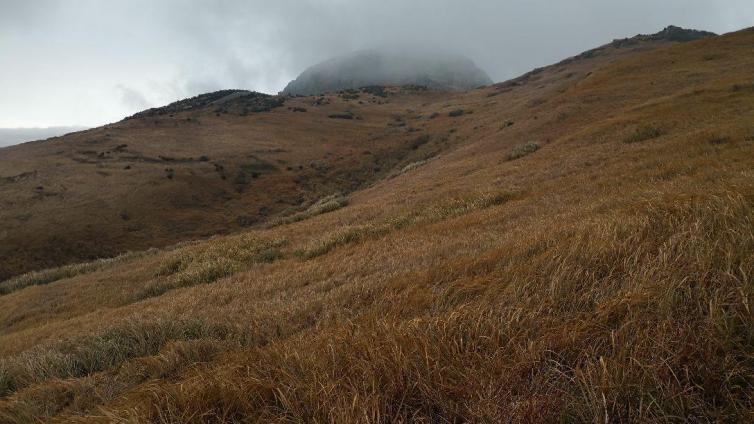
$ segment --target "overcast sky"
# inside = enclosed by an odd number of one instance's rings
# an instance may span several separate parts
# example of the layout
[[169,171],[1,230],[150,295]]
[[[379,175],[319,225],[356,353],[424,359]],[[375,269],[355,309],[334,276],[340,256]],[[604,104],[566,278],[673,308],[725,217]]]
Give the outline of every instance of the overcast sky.
[[0,127],[22,127],[72,125],[94,126],[116,121],[137,111],[200,93],[225,88],[243,88],[275,94],[306,67],[331,56],[365,48],[406,43],[439,47],[467,55],[498,82],[618,38],[657,31],[670,24],[724,33],[754,25],[754,0],[302,0],[0,0]]

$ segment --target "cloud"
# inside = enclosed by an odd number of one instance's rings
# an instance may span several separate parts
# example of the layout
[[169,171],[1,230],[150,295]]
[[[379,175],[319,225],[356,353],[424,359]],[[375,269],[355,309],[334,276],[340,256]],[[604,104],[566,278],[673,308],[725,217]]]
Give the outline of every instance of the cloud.
[[158,105],[203,92],[224,88],[243,88],[274,93],[310,65],[339,54],[372,47],[404,45],[422,45],[467,55],[496,80],[503,80],[618,38],[657,31],[669,24],[726,32],[754,24],[754,3],[749,0],[636,0],[629,2],[614,0],[480,0],[465,2],[446,0],[177,0],[40,0],[30,1],[0,0],[0,94],[0,126],[41,126],[74,124],[97,125],[129,115],[148,105]]
[[146,98],[142,93],[134,89],[121,84],[120,84],[115,87],[120,93],[120,100],[124,106],[129,109],[136,110],[141,110],[146,109],[151,107],[152,105]]

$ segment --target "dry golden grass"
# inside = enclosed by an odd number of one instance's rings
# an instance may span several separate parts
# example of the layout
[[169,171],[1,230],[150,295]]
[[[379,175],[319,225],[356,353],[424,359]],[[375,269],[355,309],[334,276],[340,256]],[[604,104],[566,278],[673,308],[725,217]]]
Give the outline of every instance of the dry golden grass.
[[[414,113],[430,116],[433,133],[450,133],[455,144],[434,161],[351,194],[347,206],[295,222],[177,246],[94,269],[42,285],[29,285],[0,297],[0,423],[33,421],[190,423],[275,422],[491,422],[752,422],[754,411],[754,91],[741,89],[751,79],[753,30],[692,44],[627,52],[551,67],[509,92],[495,86],[428,104]],[[663,136],[631,144],[623,142],[645,124],[664,129]],[[511,150],[537,139],[539,151],[508,161]],[[460,109],[475,111],[452,119],[447,112]],[[140,296],[164,283],[167,289]]]

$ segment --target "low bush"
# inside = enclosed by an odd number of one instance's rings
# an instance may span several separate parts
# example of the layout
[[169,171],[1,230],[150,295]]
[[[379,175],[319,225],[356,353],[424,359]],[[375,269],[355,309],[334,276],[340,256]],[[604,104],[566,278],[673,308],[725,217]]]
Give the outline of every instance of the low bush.
[[355,118],[354,114],[350,112],[343,112],[345,113],[340,113],[332,114],[328,115],[329,118],[334,119],[342,119],[351,120]]
[[539,149],[539,144],[531,142],[515,147],[508,155],[508,160],[514,160],[528,155],[535,152]]
[[711,135],[707,141],[707,142],[712,145],[719,145],[728,144],[731,142],[731,138],[726,136],[718,135]]
[[367,86],[360,89],[364,92],[378,97],[384,97],[382,98],[388,97],[388,93],[387,92],[383,86]]

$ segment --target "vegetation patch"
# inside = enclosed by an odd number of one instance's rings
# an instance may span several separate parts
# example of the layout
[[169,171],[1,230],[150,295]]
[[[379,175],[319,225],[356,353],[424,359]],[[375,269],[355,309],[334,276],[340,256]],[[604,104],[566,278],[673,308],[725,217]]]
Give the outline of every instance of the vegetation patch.
[[637,128],[634,133],[625,138],[623,141],[628,144],[636,143],[645,141],[661,137],[665,134],[664,130],[656,126],[652,125],[644,125]]
[[353,89],[346,89],[348,90],[341,91],[339,95],[342,99],[347,100],[355,100],[359,98],[360,96],[358,91]]
[[731,138],[727,136],[717,135],[711,135],[707,141],[707,142],[712,145],[722,145],[731,143]]
[[242,234],[225,239],[183,247],[171,253],[158,267],[155,274],[156,279],[136,294],[136,299],[142,299],[159,296],[173,289],[211,283],[234,274],[246,268],[251,264],[271,263],[283,256],[279,249],[286,241],[280,240],[272,240],[260,238],[250,234]]
[[515,147],[508,155],[508,160],[513,160],[521,158],[535,152],[539,149],[539,145],[536,143],[531,142]]
[[304,248],[296,251],[295,255],[302,259],[310,259],[326,254],[338,247],[365,240],[379,238],[393,231],[410,226],[433,223],[467,214],[474,211],[484,209],[501,204],[513,198],[513,193],[482,193],[448,201],[422,209],[417,212],[402,215],[378,222],[369,224],[349,227],[312,242]]
[[398,175],[400,175],[409,172],[418,168],[424,165],[430,161],[432,159],[425,159],[427,160],[422,160],[410,163],[402,168],[399,172]]
[[466,112],[462,109],[458,109],[450,112],[448,114],[449,117],[459,117],[465,114]]
[[506,121],[501,125],[500,129],[503,129],[508,128],[514,125],[514,122],[512,121]]
[[384,87],[375,85],[376,86],[370,86],[362,87],[361,90],[366,93],[379,97],[383,97],[384,98],[388,97],[388,94]]
[[343,112],[345,113],[340,113],[332,114],[328,115],[329,118],[334,119],[342,119],[351,120],[355,118],[354,114],[351,112]]
[[745,83],[741,84],[735,84],[731,87],[731,91],[735,92],[748,91],[754,91],[754,83]]
[[108,266],[133,260],[155,254],[159,250],[155,249],[150,249],[145,251],[125,253],[116,257],[100,259],[95,261],[68,265],[60,267],[27,273],[2,282],[0,282],[0,295],[5,295],[18,290],[31,286],[49,284],[56,281],[94,272]]
[[339,194],[333,194],[333,195],[322,198],[310,206],[305,210],[291,215],[271,220],[267,226],[269,228],[301,221],[312,217],[337,210],[348,205],[348,198]]
[[159,319],[136,322],[129,322],[103,331],[95,335],[65,340],[34,348],[17,355],[0,359],[0,396],[5,396],[26,387],[51,379],[77,378],[112,368],[132,358],[154,355],[169,341],[202,339],[221,340],[228,336],[229,330],[223,326],[209,324],[200,319],[178,320]]

